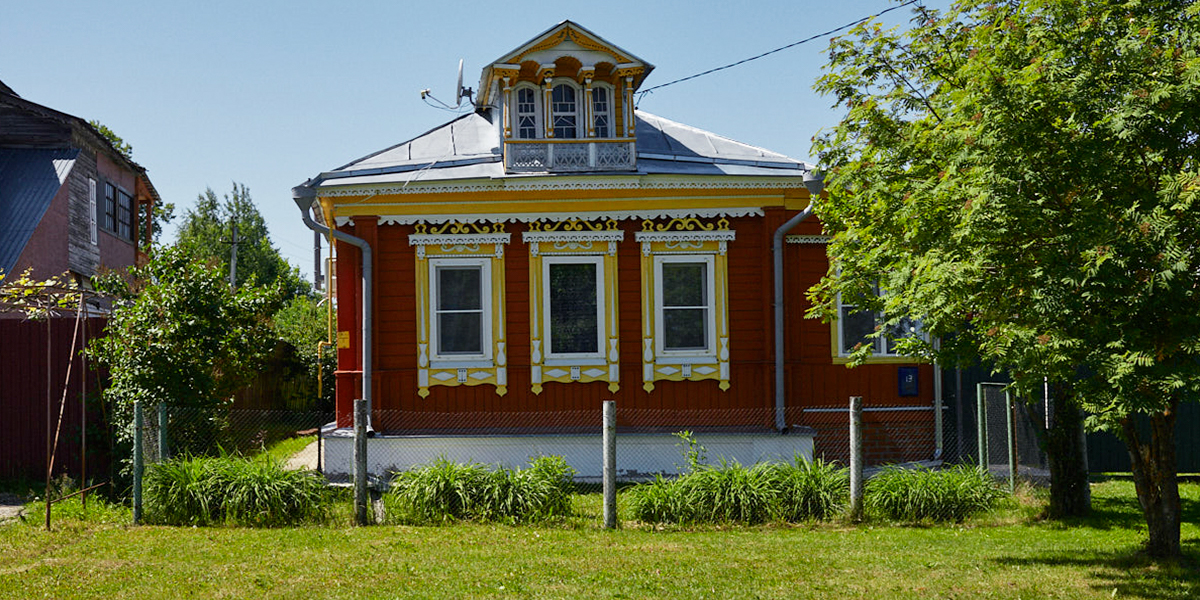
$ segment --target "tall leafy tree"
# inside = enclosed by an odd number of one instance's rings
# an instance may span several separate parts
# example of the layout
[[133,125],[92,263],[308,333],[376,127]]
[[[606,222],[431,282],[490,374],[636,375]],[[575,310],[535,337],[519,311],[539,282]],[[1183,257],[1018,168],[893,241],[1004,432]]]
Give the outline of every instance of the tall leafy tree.
[[252,281],[262,285],[281,284],[287,298],[310,293],[311,287],[301,277],[298,269],[287,262],[271,242],[266,223],[254,203],[247,187],[234,182],[231,192],[219,199],[211,187],[198,197],[196,205],[185,212],[178,231],[176,244],[187,248],[190,253],[215,259],[229,273],[233,239],[233,225],[237,224],[236,284],[240,286]]
[[92,341],[87,352],[109,370],[110,382],[104,393],[126,435],[132,419],[131,405],[137,400],[149,405],[168,401],[171,406],[204,409],[223,405],[256,374],[275,340],[268,317],[280,306],[280,289],[246,286],[231,290],[224,275],[213,262],[190,255],[182,248],[168,247],[157,250],[147,264],[132,268],[129,278],[115,272],[95,278],[96,287],[124,299],[114,307],[105,336]]
[[[945,14],[918,7],[912,28],[901,34],[867,22],[832,44],[827,72],[816,87],[847,109],[843,120],[814,144],[828,170],[829,197],[817,201],[816,211],[833,237],[829,250],[837,266],[811,292],[820,315],[832,316],[837,296],[884,313],[888,325],[913,314],[943,343],[939,349],[917,338],[904,341],[906,349],[950,361],[978,355],[1009,371],[1018,387],[1028,390],[1050,381],[1056,406],[1082,406],[1094,426],[1115,431],[1128,445],[1138,497],[1148,526],[1147,550],[1155,558],[1180,555],[1180,503],[1176,479],[1174,423],[1177,404],[1200,397],[1200,153],[1200,5],[1166,0],[960,0]],[[1149,436],[1136,424],[1148,420]],[[1049,439],[1053,461],[1056,438]]]

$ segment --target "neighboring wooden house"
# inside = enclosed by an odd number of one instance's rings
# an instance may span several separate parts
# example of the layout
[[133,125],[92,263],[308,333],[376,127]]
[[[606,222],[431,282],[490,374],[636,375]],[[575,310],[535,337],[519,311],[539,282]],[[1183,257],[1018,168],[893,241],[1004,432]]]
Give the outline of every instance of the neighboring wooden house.
[[[820,224],[813,217],[789,230],[780,228],[809,204],[812,165],[634,109],[633,97],[654,66],[567,20],[484,67],[472,112],[415,138],[318,176],[293,191],[299,205],[339,231],[334,270],[339,332],[335,438],[351,426],[352,400],[369,395],[376,437],[370,453],[373,469],[419,461],[385,445],[390,435],[443,434],[508,437],[503,451],[468,458],[517,462],[529,453],[562,450],[537,433],[596,436],[602,400],[616,400],[622,435],[658,435],[664,447],[662,461],[623,465],[626,472],[658,470],[680,460],[667,431],[698,430],[709,451],[751,462],[767,455],[813,454],[827,434],[844,440],[847,414],[828,407],[845,407],[850,395],[862,395],[870,407],[923,409],[913,439],[880,441],[899,460],[930,459],[935,453],[932,368],[891,354],[885,343],[870,364],[848,371],[845,353],[876,327],[874,316],[845,307],[846,318],[832,326],[803,318],[808,305],[804,292],[829,269]],[[363,351],[362,253],[354,244],[370,247],[369,353]],[[774,305],[773,238],[790,232],[782,249],[782,306]],[[436,435],[402,442],[454,456],[465,441],[435,442]],[[599,466],[598,450],[593,462],[575,467],[586,475]],[[776,385],[776,358],[781,358],[783,389]],[[362,390],[364,359],[370,372],[370,388]],[[781,310],[783,329],[777,333],[773,311]]]
[[21,98],[12,89],[0,84],[0,273],[19,274],[29,267],[37,279],[68,273],[82,283],[102,269],[123,269],[143,259],[152,238],[152,206],[161,202],[143,167],[125,157],[85,120]]
[[[65,274],[86,289],[92,276],[104,269],[122,270],[143,260],[152,236],[152,208],[160,200],[144,169],[121,154],[107,139],[83,120],[22,98],[0,81],[0,276],[18,276],[28,268],[37,280]],[[0,307],[0,461],[0,477],[37,477],[46,471],[47,404],[53,401],[53,415],[59,415],[58,404],[66,397],[54,474],[66,471],[78,478],[80,463],[81,394],[85,387],[92,393],[98,388],[96,372],[81,369],[79,356],[70,354],[73,337],[80,347],[82,334],[75,330],[74,314],[57,316],[49,324],[21,321],[25,314]],[[102,334],[104,305],[89,305],[88,338]],[[92,474],[96,474],[99,455],[94,444],[91,448]],[[75,365],[67,382],[69,364]]]

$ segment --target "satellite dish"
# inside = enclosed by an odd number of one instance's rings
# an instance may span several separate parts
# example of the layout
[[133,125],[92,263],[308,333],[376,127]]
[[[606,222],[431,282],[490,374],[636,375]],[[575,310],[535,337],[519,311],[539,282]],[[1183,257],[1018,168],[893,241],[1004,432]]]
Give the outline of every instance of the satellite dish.
[[456,97],[456,108],[460,107],[462,99],[466,94],[464,94],[464,89],[462,86],[464,59],[459,60],[457,72],[457,78],[454,90]]

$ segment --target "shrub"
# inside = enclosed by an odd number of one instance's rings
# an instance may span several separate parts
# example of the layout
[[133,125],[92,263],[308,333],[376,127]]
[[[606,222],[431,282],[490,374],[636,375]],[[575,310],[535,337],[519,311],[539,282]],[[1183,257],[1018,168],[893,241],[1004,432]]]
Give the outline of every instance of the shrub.
[[570,512],[574,470],[560,457],[540,457],[533,460],[527,469],[489,469],[477,463],[462,464],[439,460],[430,465],[397,474],[384,500],[387,512],[391,521],[412,524],[436,524],[462,520],[497,521],[514,523],[538,521],[566,515]]
[[323,519],[328,513],[329,499],[322,479],[310,471],[294,471],[285,469],[282,462],[267,456],[260,456],[252,459],[225,456],[221,457],[180,457],[151,466],[146,473],[144,502],[147,522],[174,525],[206,525],[220,523],[261,527],[282,526]]
[[890,467],[867,481],[864,500],[867,510],[884,518],[899,521],[949,521],[960,522],[971,515],[990,509],[996,501],[1004,495],[986,471],[968,466],[959,466],[936,471],[922,467],[913,469]]
[[693,470],[673,480],[658,477],[652,482],[636,486],[626,492],[625,497],[636,519],[653,523],[725,523],[734,522],[750,524],[763,523],[775,517],[780,493],[776,466],[768,463],[760,463],[748,468],[735,462],[729,463],[723,461],[719,466],[692,465]]
[[834,463],[818,459],[809,462],[797,454],[792,464],[784,463],[777,466],[774,474],[779,491],[777,511],[779,519],[790,522],[797,522],[807,520],[828,520],[840,514],[847,504],[849,495],[849,474],[847,469],[839,467]]

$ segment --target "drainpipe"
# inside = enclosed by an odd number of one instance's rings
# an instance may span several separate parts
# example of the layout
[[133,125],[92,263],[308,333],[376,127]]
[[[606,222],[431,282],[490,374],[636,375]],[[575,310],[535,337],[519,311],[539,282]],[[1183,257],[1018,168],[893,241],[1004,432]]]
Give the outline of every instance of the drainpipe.
[[783,251],[785,234],[811,216],[813,208],[812,198],[820,193],[824,188],[823,177],[814,173],[812,168],[804,173],[804,184],[810,195],[810,202],[802,211],[788,220],[775,231],[773,239],[773,270],[774,300],[773,304],[775,349],[774,355],[775,363],[775,427],[781,434],[787,430],[785,412],[784,333],[784,316]]
[[363,239],[317,223],[310,216],[309,211],[313,202],[316,198],[316,186],[322,180],[318,179],[311,179],[302,185],[294,187],[292,191],[293,199],[300,210],[304,222],[310,229],[358,247],[361,251],[362,269],[362,399],[366,401],[368,416],[368,435],[374,434],[370,422],[372,403],[372,336],[372,254],[369,244]]

